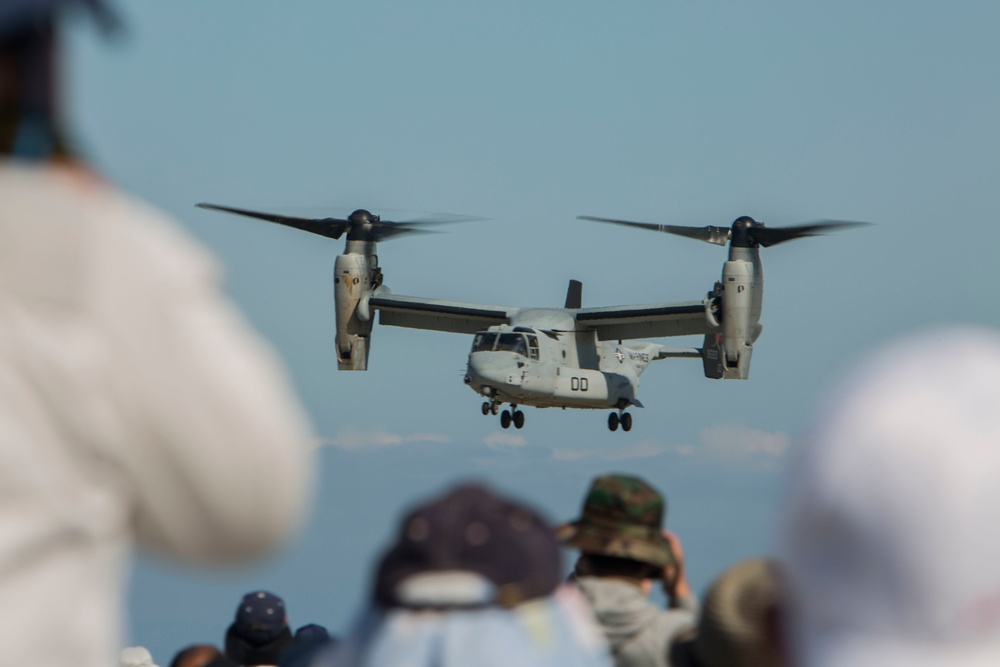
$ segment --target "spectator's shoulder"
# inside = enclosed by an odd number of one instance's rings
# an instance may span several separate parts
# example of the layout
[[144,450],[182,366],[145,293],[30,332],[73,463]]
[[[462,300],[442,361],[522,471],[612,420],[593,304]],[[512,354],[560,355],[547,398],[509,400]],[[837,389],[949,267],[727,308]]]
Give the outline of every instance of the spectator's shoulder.
[[99,212],[114,238],[108,239],[113,243],[120,242],[126,244],[145,262],[150,262],[161,270],[174,274],[179,278],[186,277],[209,282],[217,282],[220,271],[214,258],[180,222],[142,200],[108,187],[103,207]]

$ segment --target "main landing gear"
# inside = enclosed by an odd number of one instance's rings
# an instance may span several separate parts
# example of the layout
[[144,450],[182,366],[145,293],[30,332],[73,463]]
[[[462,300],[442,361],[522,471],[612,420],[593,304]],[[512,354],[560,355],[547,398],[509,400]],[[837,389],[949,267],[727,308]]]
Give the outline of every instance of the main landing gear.
[[525,421],[525,416],[523,412],[517,409],[517,404],[512,404],[510,410],[504,410],[500,413],[500,404],[492,401],[487,401],[482,404],[481,409],[483,415],[493,414],[494,415],[500,414],[500,422],[502,428],[507,429],[513,424],[516,429],[523,428]]
[[630,413],[622,411],[620,416],[618,412],[611,412],[608,419],[608,429],[613,432],[617,430],[620,424],[623,431],[627,432],[631,430],[632,426],[632,417]]

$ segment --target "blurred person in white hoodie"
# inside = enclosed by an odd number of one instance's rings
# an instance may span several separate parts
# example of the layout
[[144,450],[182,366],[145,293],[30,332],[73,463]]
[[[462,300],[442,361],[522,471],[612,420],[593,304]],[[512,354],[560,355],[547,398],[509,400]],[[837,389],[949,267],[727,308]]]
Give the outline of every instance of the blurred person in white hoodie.
[[828,403],[802,448],[791,472],[792,483],[783,524],[783,544],[790,604],[787,616],[790,663],[799,667],[939,667],[994,667],[1000,664],[1000,462],[1000,333],[988,329],[962,328],[929,332],[890,346],[864,362]]
[[106,667],[117,662],[126,560],[134,544],[167,556],[205,564],[244,561],[270,549],[294,530],[310,491],[307,421],[278,360],[222,293],[213,259],[164,215],[108,185],[76,156],[59,115],[58,14],[71,4],[88,9],[106,24],[113,17],[99,0],[3,0],[0,4],[0,623],[4,636],[0,665]]

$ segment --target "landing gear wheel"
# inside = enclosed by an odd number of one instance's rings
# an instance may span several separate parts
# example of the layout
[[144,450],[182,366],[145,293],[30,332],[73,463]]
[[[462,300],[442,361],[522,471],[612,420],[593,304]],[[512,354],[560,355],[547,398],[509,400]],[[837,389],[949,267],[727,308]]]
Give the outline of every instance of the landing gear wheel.
[[512,417],[509,411],[505,410],[500,414],[500,421],[502,429],[507,429],[511,426]]
[[490,409],[491,413],[495,416],[499,413],[500,409],[500,405],[497,403],[492,403],[490,407]]
[[513,413],[513,423],[516,429],[520,429],[523,428],[525,420],[525,416],[523,412],[518,410]]
[[481,405],[482,414],[485,416],[489,414],[491,409],[490,404],[489,402],[483,402],[482,407]]
[[632,417],[630,413],[623,413],[620,418],[621,426],[623,431],[627,432],[631,430],[632,426]]
[[615,412],[611,412],[608,418],[608,426],[609,430],[613,432],[617,430],[619,423],[619,415]]

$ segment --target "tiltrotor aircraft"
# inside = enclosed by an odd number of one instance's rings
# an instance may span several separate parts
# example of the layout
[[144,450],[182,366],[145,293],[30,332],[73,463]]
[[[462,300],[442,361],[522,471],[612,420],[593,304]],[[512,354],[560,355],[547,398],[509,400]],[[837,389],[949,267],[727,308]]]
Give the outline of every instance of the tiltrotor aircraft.
[[[729,228],[663,225],[579,216],[583,219],[642,228],[729,246],[729,258],[723,265],[722,278],[703,299],[690,302],[582,308],[582,283],[570,280],[564,308],[527,308],[472,304],[394,294],[385,286],[376,251],[377,242],[424,230],[420,226],[444,221],[391,222],[360,208],[345,219],[293,217],[204,203],[199,207],[266,220],[337,240],[346,234],[346,250],[336,258],[334,273],[336,348],[339,370],[366,370],[376,310],[382,325],[474,334],[464,382],[486,399],[481,405],[482,415],[499,414],[502,428],[523,428],[525,416],[518,406],[609,409],[608,429],[632,430],[631,406],[643,407],[636,397],[640,376],[652,361],[675,357],[701,358],[706,378],[746,379],[749,374],[752,348],[762,329],[763,274],[758,248],[861,223],[827,220],[791,227],[769,228],[747,216],[737,218]],[[701,348],[674,348],[635,339],[703,335]]]

